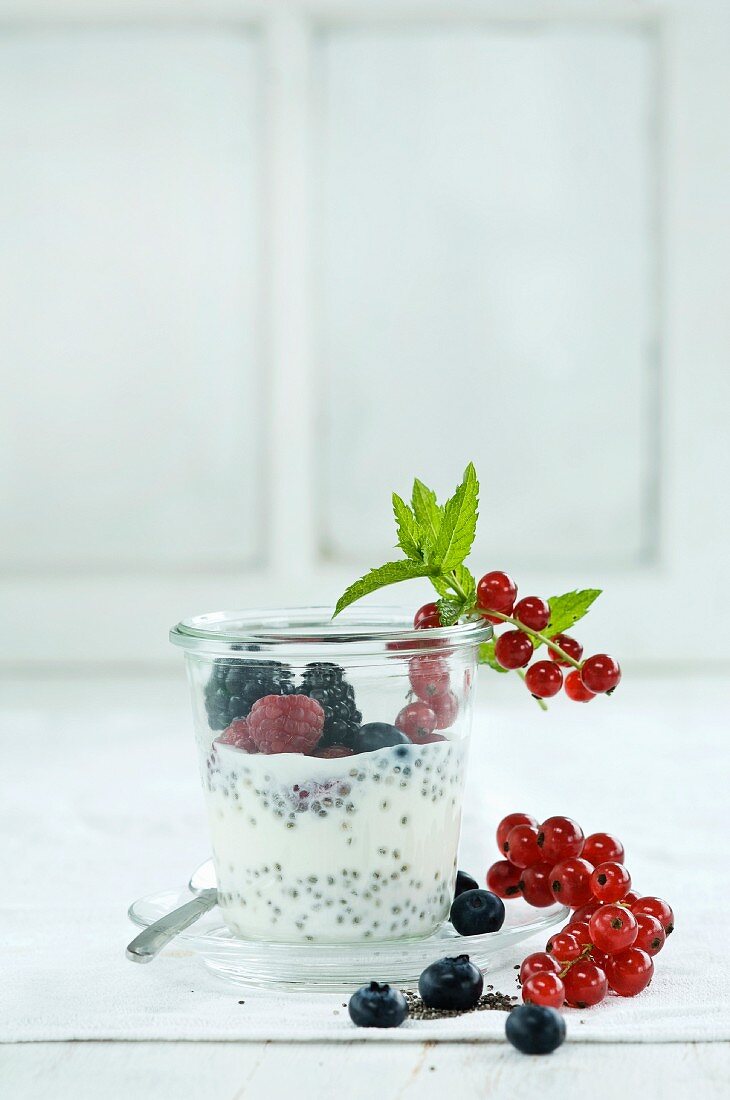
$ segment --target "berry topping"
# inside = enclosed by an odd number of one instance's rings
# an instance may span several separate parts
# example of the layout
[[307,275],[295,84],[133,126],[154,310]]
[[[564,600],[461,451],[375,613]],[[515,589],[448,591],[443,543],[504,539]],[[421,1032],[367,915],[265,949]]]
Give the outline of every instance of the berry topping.
[[320,741],[324,723],[324,712],[319,702],[304,695],[277,696],[270,695],[258,700],[252,707],[248,722],[250,737],[260,752],[268,754],[285,753],[310,753]]
[[589,835],[586,839],[581,853],[582,857],[595,866],[605,862],[623,863],[625,854],[624,847],[620,840],[611,834],[603,832],[598,832]]
[[521,870],[506,860],[499,860],[488,869],[486,877],[486,884],[489,890],[501,898],[517,897],[521,892]]
[[216,740],[216,742],[232,746],[248,753],[256,753],[257,749],[255,744],[250,735],[248,727],[248,723],[246,719],[241,718],[233,721],[228,728],[223,731]]
[[563,674],[557,663],[547,660],[534,662],[528,669],[525,676],[525,683],[531,694],[537,698],[551,698],[559,692],[563,684]]
[[362,716],[356,705],[354,690],[352,686],[345,678],[343,669],[334,663],[324,662],[315,662],[307,665],[303,675],[299,693],[316,700],[322,707],[325,718],[321,744],[325,746],[331,744],[349,744],[360,725]]
[[423,629],[436,628],[441,626],[439,611],[436,603],[432,602],[424,605],[416,612],[414,619],[414,629]]
[[511,630],[499,636],[495,645],[495,656],[498,663],[505,669],[511,670],[523,667],[529,663],[533,653],[533,643],[525,633],[519,630]]
[[609,955],[620,952],[633,945],[638,935],[638,928],[637,919],[631,911],[619,905],[602,905],[591,917],[589,923],[589,929],[591,940],[595,947]]
[[530,629],[537,631],[543,631],[550,619],[550,609],[546,600],[536,596],[523,597],[514,607],[513,617]]
[[417,743],[422,743],[423,738],[433,733],[436,728],[436,715],[429,705],[423,701],[419,700],[405,706],[399,713],[395,720],[395,726],[411,740]]
[[622,900],[630,888],[631,884],[631,876],[623,864],[611,861],[602,863],[596,867],[591,876],[591,889],[595,898],[602,902],[614,903]]
[[204,689],[205,705],[210,728],[214,730],[225,730],[235,718],[247,718],[255,701],[269,695],[289,695],[295,691],[291,670],[277,662],[261,662],[239,659],[220,659],[214,661],[210,677]]
[[454,894],[455,899],[461,894],[468,890],[479,889],[479,883],[470,875],[460,870],[457,873]]
[[420,975],[418,987],[420,995],[426,1005],[433,1008],[465,1011],[474,1007],[481,996],[483,988],[483,980],[481,972],[470,960],[467,954],[443,958],[429,965]]
[[[509,615],[514,605],[517,593],[517,586],[510,576],[501,571],[493,571],[484,575],[479,581],[477,587],[477,606],[479,610],[496,611],[502,614]],[[492,618],[491,622],[499,622],[500,620]],[[483,616],[488,619],[488,615]]]
[[590,960],[585,959],[578,962],[568,970],[563,979],[566,1000],[569,1005],[580,1009],[593,1006],[599,1003],[606,997],[608,989],[607,977],[603,969]]
[[460,894],[453,902],[450,913],[450,919],[453,926],[460,935],[467,936],[498,931],[502,927],[505,917],[505,903],[495,894],[482,889],[471,889]]
[[504,850],[509,862],[520,868],[526,868],[538,862],[543,858],[537,843],[538,833],[538,827],[533,825],[519,824],[511,829],[505,843]]
[[362,987],[351,996],[348,1006],[349,1016],[357,1027],[370,1027],[387,1028],[400,1026],[408,1015],[408,1005],[402,993],[386,984],[382,985],[374,981]]
[[416,696],[430,705],[435,697],[441,696],[449,690],[450,682],[448,667],[444,659],[434,655],[418,655],[409,660],[409,677],[412,688]]
[[566,1035],[566,1024],[561,1014],[555,1008],[534,1004],[523,1004],[515,1008],[508,1014],[505,1029],[507,1039],[516,1049],[525,1054],[550,1054],[561,1045]]
[[[583,651],[583,647],[581,643],[567,634],[560,633],[553,636],[550,640],[554,642],[563,652],[576,661],[580,661]],[[568,663],[553,647],[548,647],[551,659],[556,663],[563,666],[568,667]]]
[[566,993],[563,981],[557,973],[549,971],[539,971],[522,983],[522,998],[524,1003],[540,1005],[558,1009],[562,1007],[565,1001]]
[[516,812],[507,815],[501,820],[497,828],[496,837],[497,847],[503,855],[506,851],[506,846],[508,835],[512,828],[518,825],[524,824],[534,826],[538,825],[537,819],[528,814]]
[[584,844],[584,833],[580,826],[573,819],[563,816],[554,816],[546,820],[540,827],[537,843],[541,854],[539,858],[545,861],[555,863],[573,856],[581,855]]
[[571,857],[556,864],[553,868],[551,875],[551,888],[555,899],[571,907],[579,907],[586,904],[591,899],[590,878],[593,868],[583,858]]
[[318,758],[328,759],[332,759],[349,757],[355,754],[353,749],[348,746],[336,744],[332,744],[316,750],[311,755]]
[[595,698],[595,693],[589,691],[582,681],[580,672],[574,669],[565,677],[564,686],[565,693],[571,701],[586,703]]
[[598,654],[587,659],[583,664],[581,671],[581,678],[584,685],[587,689],[595,694],[600,693],[611,693],[621,680],[621,671],[618,662],[612,657],[606,654]]
[[646,988],[652,979],[654,971],[654,965],[652,959],[646,952],[634,945],[625,950],[608,958],[606,965],[606,974],[610,988],[621,996],[634,996]]
[[408,737],[394,726],[384,722],[372,722],[361,726],[352,739],[352,743],[356,753],[372,751],[388,747],[409,743]]

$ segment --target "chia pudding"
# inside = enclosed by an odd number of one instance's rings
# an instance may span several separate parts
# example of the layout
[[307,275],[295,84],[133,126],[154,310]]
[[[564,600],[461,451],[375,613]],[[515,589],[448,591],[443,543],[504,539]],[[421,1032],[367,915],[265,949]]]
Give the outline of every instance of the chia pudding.
[[220,911],[232,933],[247,938],[288,942],[352,942],[429,936],[446,918],[453,894],[467,744],[464,739],[420,745],[399,745],[338,759],[320,759],[293,753],[250,755],[231,745],[214,742],[205,758],[203,780],[216,868]]

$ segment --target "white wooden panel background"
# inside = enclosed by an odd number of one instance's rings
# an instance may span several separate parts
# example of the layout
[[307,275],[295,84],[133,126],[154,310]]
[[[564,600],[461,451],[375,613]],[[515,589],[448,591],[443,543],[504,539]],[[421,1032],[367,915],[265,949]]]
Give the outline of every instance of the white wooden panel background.
[[17,666],[167,662],[166,626],[181,614],[227,604],[333,601],[342,584],[388,549],[388,492],[418,471],[446,489],[468,457],[477,459],[484,486],[479,565],[509,567],[538,592],[591,582],[609,589],[585,634],[633,661],[730,659],[728,634],[708,631],[700,614],[685,620],[677,645],[677,609],[710,601],[720,617],[730,612],[726,593],[713,590],[728,548],[727,444],[730,226],[727,208],[730,6],[710,0],[633,3],[343,2],[84,3],[32,1],[0,8],[0,323],[3,473],[0,477],[2,656]]

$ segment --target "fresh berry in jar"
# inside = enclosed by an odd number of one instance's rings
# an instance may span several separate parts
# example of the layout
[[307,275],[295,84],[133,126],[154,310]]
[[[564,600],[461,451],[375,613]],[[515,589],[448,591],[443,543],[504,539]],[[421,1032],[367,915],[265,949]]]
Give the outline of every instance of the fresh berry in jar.
[[209,725],[212,730],[225,730],[235,718],[247,718],[254,703],[265,696],[294,694],[293,672],[279,662],[235,659],[215,659],[204,693],[205,704]]
[[532,1004],[524,1004],[516,1007],[508,1014],[505,1027],[506,1037],[513,1046],[522,1053],[533,1055],[550,1054],[562,1044],[566,1035],[566,1025],[563,1016],[554,1008]]
[[507,815],[501,820],[497,828],[496,835],[496,840],[497,846],[501,854],[505,853],[505,847],[508,835],[512,828],[522,824],[534,826],[538,825],[537,819],[526,813],[515,812]]
[[421,998],[428,1007],[440,1009],[465,1011],[475,1007],[481,996],[483,989],[483,978],[480,971],[470,960],[469,955],[463,954],[456,957],[443,958],[429,965],[422,973],[419,979],[418,987]]
[[583,683],[580,672],[574,669],[565,676],[564,687],[565,693],[572,701],[584,703],[589,702],[595,698],[595,694],[587,689]]
[[362,987],[352,995],[348,1004],[348,1012],[354,1024],[359,1027],[368,1027],[387,1028],[400,1026],[408,1015],[408,1005],[402,993],[386,984],[382,985],[374,981]]
[[524,959],[520,969],[519,980],[523,983],[535,974],[542,972],[551,972],[559,975],[562,968],[557,960],[546,952],[535,952]]
[[643,912],[654,916],[659,920],[668,937],[674,929],[674,916],[671,907],[663,900],[652,896],[640,897],[636,902],[631,905],[632,912],[636,915]]
[[570,1006],[581,1009],[593,1006],[604,1000],[608,991],[608,982],[604,970],[590,960],[581,960],[569,969],[563,979],[566,1001]]
[[505,846],[505,853],[509,861],[518,867],[525,868],[541,861],[541,853],[537,844],[538,830],[536,826],[521,824],[514,827],[509,833]]
[[430,704],[436,718],[436,729],[446,729],[450,728],[458,715],[459,705],[457,697],[453,691],[448,691],[431,699]]
[[450,678],[447,664],[441,656],[427,654],[414,656],[409,662],[409,677],[412,689],[417,697],[430,705],[435,698],[444,694],[449,690]]
[[550,619],[550,609],[548,604],[544,599],[534,596],[526,596],[514,605],[512,616],[529,629],[539,632],[544,630]]
[[440,616],[437,604],[434,602],[423,605],[416,613],[414,619],[414,629],[425,629],[436,628],[441,626]]
[[555,899],[572,908],[577,908],[586,904],[591,899],[590,878],[593,868],[584,859],[577,857],[571,857],[556,864],[553,868],[551,874],[551,888]]
[[418,743],[422,738],[431,734],[436,728],[436,715],[429,705],[420,699],[403,707],[395,719],[395,726],[411,740]]
[[362,725],[352,739],[352,744],[356,753],[372,751],[388,747],[409,743],[409,739],[398,729],[394,726],[384,722],[373,722]]
[[618,838],[605,832],[597,832],[586,837],[581,856],[594,866],[607,862],[623,863],[625,855],[624,846]]
[[455,930],[462,936],[468,936],[498,931],[502,927],[505,917],[505,908],[503,900],[492,892],[481,889],[467,890],[456,898],[452,904],[449,918]]
[[223,731],[215,740],[219,743],[229,745],[247,753],[256,753],[257,749],[255,744],[251,737],[248,727],[248,720],[241,718],[233,721],[228,728]]
[[501,860],[493,864],[487,871],[486,882],[488,889],[502,899],[517,897],[521,892],[521,879],[522,871],[506,860]]
[[[483,576],[479,581],[477,587],[477,606],[480,611],[495,611],[508,616],[513,609],[517,593],[517,586],[509,575],[501,571],[491,571]],[[499,623],[500,619],[484,615],[490,622]]]
[[512,670],[524,667],[528,664],[532,656],[534,647],[529,637],[522,630],[511,630],[500,635],[496,642],[494,651],[497,662],[505,669]]
[[253,705],[248,720],[249,735],[259,751],[266,754],[291,753],[310,753],[320,741],[324,724],[324,712],[319,702],[304,695],[297,694],[288,696],[270,695],[258,700]]
[[619,995],[627,997],[636,995],[645,989],[651,981],[654,971],[653,960],[646,952],[634,945],[619,953],[609,956],[606,966],[606,974],[610,988]]
[[546,947],[546,952],[562,963],[570,962],[578,959],[582,952],[582,948],[578,940],[571,932],[562,931],[554,934],[548,941]]
[[621,952],[631,946],[637,938],[638,927],[636,918],[630,910],[618,905],[604,905],[591,916],[589,923],[591,941],[596,948],[610,955]]
[[454,897],[458,897],[462,893],[468,890],[476,889],[480,888],[477,880],[467,873],[458,869],[457,873],[454,893]]
[[551,883],[552,863],[538,862],[524,869],[521,876],[522,890],[525,899],[531,906],[544,908],[554,904],[555,899],[551,889]]
[[312,662],[306,666],[298,692],[316,700],[322,707],[325,718],[321,744],[323,747],[330,744],[350,744],[353,736],[359,728],[362,716],[356,705],[354,688],[345,677],[344,668],[331,662]]
[[527,670],[525,677],[525,684],[531,694],[537,698],[550,698],[558,694],[563,685],[563,675],[561,670],[555,662],[547,660],[541,660],[533,663]]
[[613,903],[622,900],[630,889],[631,883],[631,876],[623,864],[611,861],[598,864],[591,876],[591,889],[595,898],[602,902]]
[[666,934],[659,920],[648,913],[641,912],[635,915],[638,927],[638,933],[633,945],[643,950],[652,957],[659,953],[666,941]]
[[584,661],[581,671],[581,678],[584,685],[587,689],[595,694],[612,692],[620,682],[621,672],[618,662],[612,657],[606,654],[599,654],[589,657]]
[[325,759],[334,759],[350,757],[355,754],[355,750],[349,746],[333,744],[315,750],[311,755],[314,757]]
[[566,998],[566,993],[563,981],[557,973],[543,971],[535,974],[526,980],[522,986],[522,998],[524,1003],[541,1005],[558,1009],[562,1007]]
[[[571,657],[576,661],[580,661],[583,651],[583,647],[580,642],[565,633],[560,633],[553,636],[550,640],[566,654]],[[569,663],[553,648],[549,646],[548,651],[552,660],[561,666],[568,667]]]
[[541,859],[554,864],[573,856],[580,856],[584,845],[584,833],[576,821],[564,816],[553,816],[544,821],[540,827],[537,840],[538,845],[541,852]]

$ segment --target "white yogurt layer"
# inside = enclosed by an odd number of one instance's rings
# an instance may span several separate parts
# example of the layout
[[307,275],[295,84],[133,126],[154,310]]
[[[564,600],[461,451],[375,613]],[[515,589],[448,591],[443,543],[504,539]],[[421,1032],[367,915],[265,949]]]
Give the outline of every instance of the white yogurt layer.
[[249,755],[228,745],[215,744],[205,764],[204,782],[222,914],[230,930],[241,937],[284,942],[354,942],[430,935],[447,916],[454,887],[467,743],[457,740],[421,746],[403,745],[330,761],[296,754]]

